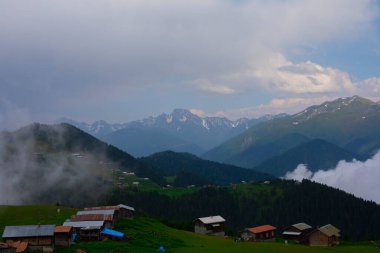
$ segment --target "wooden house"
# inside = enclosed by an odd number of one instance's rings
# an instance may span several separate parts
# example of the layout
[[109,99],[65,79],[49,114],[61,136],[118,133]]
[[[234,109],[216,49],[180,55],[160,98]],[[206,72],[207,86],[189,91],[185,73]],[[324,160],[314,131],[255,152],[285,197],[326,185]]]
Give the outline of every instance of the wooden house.
[[132,218],[134,217],[135,209],[133,207],[122,204],[117,205],[118,209],[116,210],[120,211],[118,213],[118,218]]
[[330,224],[329,224],[322,227],[316,229],[311,232],[308,237],[309,245],[312,246],[334,246],[339,244],[340,234],[340,230],[332,225]]
[[114,218],[116,219],[125,218],[133,218],[134,216],[135,210],[133,207],[122,204],[118,204],[120,205],[111,206],[107,206],[91,207],[85,208],[83,212],[90,211],[110,210],[114,210],[115,214]]
[[245,229],[241,234],[241,238],[245,241],[273,241],[275,240],[276,232],[276,227],[269,225],[261,225],[263,226],[254,227]]
[[9,244],[9,243],[13,243],[18,241],[23,242],[27,242],[29,246],[27,247],[32,250],[39,250],[45,252],[52,252],[54,249],[54,235],[55,225],[30,225],[26,226],[6,226],[3,233],[2,237],[5,242]]
[[[114,215],[112,214],[114,210],[99,210],[95,211],[91,211],[77,212],[82,214],[73,215],[70,219],[70,221],[104,221],[104,226],[111,229],[114,225]],[[91,213],[91,212],[95,212],[96,213]],[[106,213],[108,212],[109,214]]]
[[213,216],[198,218],[193,221],[194,225],[194,232],[196,233],[203,234],[220,236],[224,236],[225,234],[224,230],[225,220],[224,218],[218,215],[219,216]]
[[78,241],[82,241],[99,240],[100,238],[100,233],[101,231],[104,227],[104,221],[68,221],[64,222],[63,226],[71,226],[73,229],[74,236]]
[[73,228],[70,226],[57,226],[55,227],[54,236],[54,242],[55,246],[69,246],[72,244],[72,240]]
[[296,223],[298,224],[294,224],[285,228],[282,234],[282,236],[285,240],[294,241],[300,243],[307,243],[308,241],[308,234],[312,231],[312,227],[309,225],[305,223]]

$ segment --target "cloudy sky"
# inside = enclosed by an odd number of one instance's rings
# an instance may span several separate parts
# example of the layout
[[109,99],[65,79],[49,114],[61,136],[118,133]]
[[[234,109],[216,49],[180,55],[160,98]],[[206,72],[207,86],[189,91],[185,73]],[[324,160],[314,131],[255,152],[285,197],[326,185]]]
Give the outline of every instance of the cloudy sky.
[[319,103],[325,100],[343,96],[359,95],[380,100],[380,2],[368,0],[291,0],[287,1],[261,0],[254,1],[244,0],[80,0],[0,0],[0,126],[9,129],[34,121],[50,122],[61,117],[90,122],[101,119],[113,122],[125,122],[182,108],[192,109],[202,115],[223,115],[233,119],[243,116],[256,117],[266,113],[295,112],[309,105]]

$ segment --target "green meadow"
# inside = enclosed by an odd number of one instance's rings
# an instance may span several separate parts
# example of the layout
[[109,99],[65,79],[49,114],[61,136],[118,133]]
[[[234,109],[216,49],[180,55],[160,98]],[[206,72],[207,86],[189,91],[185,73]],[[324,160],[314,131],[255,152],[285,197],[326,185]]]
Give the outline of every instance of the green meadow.
[[[128,239],[127,241],[104,241],[81,243],[75,244],[68,248],[57,248],[55,252],[62,253],[74,252],[78,248],[82,249],[90,253],[132,252],[141,253],[155,252],[159,246],[164,246],[168,252],[179,253],[190,253],[199,252],[222,253],[226,252],[243,253],[250,252],[267,253],[308,252],[312,253],[323,252],[342,252],[363,253],[380,252],[380,249],[369,242],[358,243],[354,244],[344,243],[338,247],[330,248],[309,247],[305,246],[292,244],[286,245],[280,240],[273,243],[234,242],[233,238],[222,238],[211,236],[200,235],[187,231],[178,230],[167,226],[157,220],[143,216],[137,216],[134,220],[123,219],[118,222],[115,229],[124,232]],[[0,206],[0,231],[2,232],[5,225],[23,225],[40,223],[41,224],[54,224],[59,225],[77,211],[76,209],[57,206]]]

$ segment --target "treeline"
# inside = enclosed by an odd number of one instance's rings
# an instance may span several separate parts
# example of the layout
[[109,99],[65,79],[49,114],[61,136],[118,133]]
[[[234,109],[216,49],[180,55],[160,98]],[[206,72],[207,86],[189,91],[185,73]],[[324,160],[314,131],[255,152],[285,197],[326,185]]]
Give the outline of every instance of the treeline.
[[380,239],[380,206],[372,202],[362,200],[344,192],[336,189],[305,180],[301,183],[279,180],[268,185],[256,183],[256,187],[249,191],[231,187],[213,187],[202,189],[194,193],[173,198],[154,192],[146,192],[137,190],[131,191],[115,191],[108,204],[121,203],[127,203],[136,207],[138,211],[143,212],[156,218],[170,220],[175,224],[187,223],[198,217],[214,215],[222,215],[227,221],[225,226],[236,232],[247,227],[266,224],[271,224],[277,227],[279,234],[285,226],[300,222],[305,222],[315,227],[330,223],[342,230],[343,239],[351,241]]

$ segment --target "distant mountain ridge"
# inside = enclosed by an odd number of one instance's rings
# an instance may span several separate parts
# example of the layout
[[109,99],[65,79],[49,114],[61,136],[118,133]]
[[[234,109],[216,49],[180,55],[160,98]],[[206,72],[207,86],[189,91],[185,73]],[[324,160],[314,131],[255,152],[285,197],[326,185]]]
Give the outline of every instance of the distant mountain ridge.
[[379,129],[380,121],[380,104],[358,96],[341,98],[310,107],[296,114],[287,117],[276,119],[259,124],[252,127],[243,133],[229,140],[206,153],[203,158],[232,164],[244,167],[253,168],[272,156],[278,155],[296,146],[293,141],[288,141],[288,144],[282,145],[280,149],[268,149],[268,152],[263,152],[262,147],[266,147],[272,143],[276,144],[288,136],[292,136],[296,135],[303,136],[309,140],[316,139],[321,139],[336,145],[346,150],[359,155],[364,158],[370,158],[380,147],[380,133]]
[[230,138],[239,134],[251,127],[262,122],[278,118],[286,117],[286,114],[272,115],[268,115],[255,119],[251,119],[243,118],[233,121],[223,117],[200,117],[185,109],[174,109],[172,113],[168,114],[164,113],[156,117],[150,117],[140,120],[127,123],[117,124],[110,124],[104,121],[97,121],[92,124],[83,123],[63,118],[58,121],[71,124],[135,156],[144,156],[163,151],[168,150],[179,152],[188,152],[199,155],[229,139]]
[[[177,176],[183,172],[190,173],[212,184],[221,185],[227,185],[231,183],[239,183],[242,181],[263,181],[276,179],[273,176],[265,173],[230,165],[204,160],[194,155],[187,153],[178,153],[170,151],[166,151],[164,152],[156,153],[147,157],[140,158],[139,161],[153,167],[155,167],[158,172],[165,176]],[[188,183],[188,185],[193,184],[197,184],[195,183]],[[186,186],[185,184],[180,186]]]

